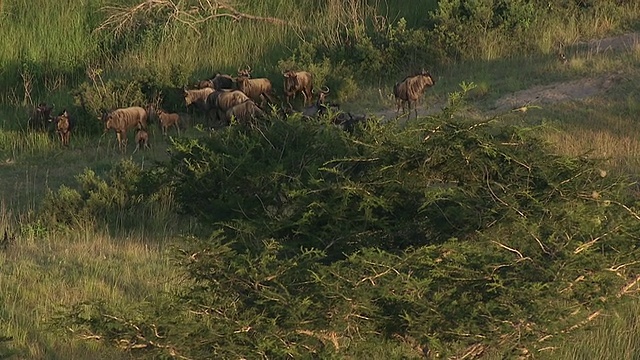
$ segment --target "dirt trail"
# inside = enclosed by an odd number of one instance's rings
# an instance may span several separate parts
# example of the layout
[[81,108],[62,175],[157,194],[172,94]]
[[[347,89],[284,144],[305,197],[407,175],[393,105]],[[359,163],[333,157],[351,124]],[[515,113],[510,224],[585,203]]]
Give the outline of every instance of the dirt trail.
[[[502,113],[508,111],[522,109],[527,106],[539,104],[548,104],[588,98],[604,92],[612,87],[623,78],[623,73],[615,73],[593,78],[586,78],[564,82],[559,82],[546,85],[540,85],[505,95],[496,101],[489,115]],[[573,56],[587,54],[593,55],[608,52],[631,51],[640,45],[640,33],[629,33],[622,35],[572,44],[568,47],[567,62],[570,62]],[[445,104],[436,104],[428,107],[418,106],[418,116],[427,116],[439,112]],[[395,109],[389,109],[377,112],[374,115],[390,120],[396,117]]]

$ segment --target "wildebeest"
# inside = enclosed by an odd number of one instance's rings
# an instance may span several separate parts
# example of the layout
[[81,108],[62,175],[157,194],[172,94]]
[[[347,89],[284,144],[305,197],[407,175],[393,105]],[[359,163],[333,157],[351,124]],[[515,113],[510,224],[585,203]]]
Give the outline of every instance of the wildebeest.
[[283,73],[284,78],[284,92],[288,106],[292,107],[290,100],[295,98],[298,93],[302,93],[304,97],[304,106],[305,106],[312,101],[313,77],[311,73],[304,71],[298,71],[288,70]]
[[406,77],[403,81],[395,84],[393,90],[396,101],[396,113],[398,113],[401,107],[404,115],[405,110],[405,103],[408,104],[408,112],[410,118],[411,107],[412,103],[417,119],[417,101],[424,93],[427,88],[433,86],[435,82],[430,73],[423,69],[420,73],[415,75]]
[[214,88],[206,87],[208,88],[190,90],[184,89],[184,97],[186,106],[193,104],[199,107],[201,111],[207,112],[210,108],[207,102],[207,99],[210,94],[214,92]]
[[273,96],[273,90],[272,85],[269,79],[265,78],[260,78],[252,79],[245,75],[238,77],[236,81],[237,89],[243,92],[251,99],[255,102],[260,102],[264,105],[265,98],[272,103],[275,103],[275,100]]
[[156,112],[159,119],[159,122],[162,129],[163,135],[167,135],[168,129],[172,126],[176,128],[178,135],[180,135],[180,116],[176,113],[168,113],[161,109],[158,109]]
[[28,127],[33,130],[38,130],[42,131],[46,129],[48,123],[53,119],[51,115],[54,105],[48,106],[46,102],[42,102],[37,105],[31,112],[30,116],[28,120]]
[[134,128],[141,129],[146,129],[148,116],[147,111],[141,107],[133,106],[135,107],[122,108],[109,112],[103,112],[102,119],[104,123],[105,132],[112,129],[116,132],[119,147],[123,151],[126,149],[127,141],[126,133],[128,129]]
[[201,81],[198,83],[197,87],[201,89],[209,87],[215,90],[232,89],[234,86],[235,79],[229,75],[217,73],[215,76],[210,79]]
[[322,115],[327,112],[327,108],[325,104],[326,96],[329,92],[329,88],[325,85],[321,90],[319,94],[315,104],[312,105],[305,108],[302,113],[304,117],[314,117],[318,115]]
[[218,120],[227,120],[226,122],[228,125],[228,120],[226,117],[226,112],[231,108],[236,105],[244,102],[250,99],[249,97],[241,91],[237,90],[219,90],[221,91],[216,91],[210,94],[207,102],[209,103],[211,111],[213,111],[215,116]]
[[141,147],[144,149],[149,149],[150,147],[148,143],[149,141],[149,136],[147,131],[143,129],[137,129],[135,137],[136,144],[136,148],[135,148],[133,153],[137,152],[140,148]]
[[342,128],[345,132],[346,131],[352,134],[355,129],[357,123],[365,121],[367,117],[363,114],[354,114],[350,112],[340,112],[331,119],[331,123]]
[[239,104],[237,104],[230,108],[226,112],[226,118],[229,123],[234,118],[242,125],[252,125],[255,120],[262,118],[266,116],[265,112],[253,101],[249,99]]
[[74,127],[74,122],[70,116],[66,109],[64,109],[63,112],[53,119],[51,121],[55,123],[55,129],[60,138],[61,142],[63,146],[69,146],[71,133]]

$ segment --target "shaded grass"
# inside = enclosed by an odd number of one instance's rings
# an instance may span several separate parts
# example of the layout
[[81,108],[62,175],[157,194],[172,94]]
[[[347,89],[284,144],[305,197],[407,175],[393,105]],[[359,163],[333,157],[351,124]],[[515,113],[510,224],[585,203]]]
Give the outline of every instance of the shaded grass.
[[555,348],[540,354],[540,359],[565,359],[588,360],[632,360],[640,357],[640,310],[640,303],[636,297],[606,314],[592,324],[569,336]]
[[51,321],[62,308],[87,300],[101,299],[117,307],[125,307],[129,304],[143,302],[148,295],[160,291],[170,291],[176,282],[177,270],[163,254],[168,239],[166,234],[159,233],[148,236],[135,235],[115,239],[103,233],[79,229],[71,232],[32,234],[18,233],[17,241],[0,254],[0,312],[4,320],[0,323],[0,333],[13,335],[12,345],[19,351],[21,358],[67,359],[72,358],[129,358],[101,344],[81,342],[71,337],[60,337],[66,329],[57,329]]

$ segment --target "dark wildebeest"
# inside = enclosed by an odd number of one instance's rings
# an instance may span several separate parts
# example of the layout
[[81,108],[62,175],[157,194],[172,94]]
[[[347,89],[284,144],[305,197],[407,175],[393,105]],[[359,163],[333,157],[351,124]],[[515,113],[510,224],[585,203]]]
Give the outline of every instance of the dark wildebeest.
[[304,97],[304,102],[303,106],[307,106],[307,104],[312,102],[313,78],[311,73],[304,71],[297,71],[289,70],[283,73],[284,78],[284,92],[288,106],[292,108],[290,101],[292,97],[294,100],[298,93],[302,93]]
[[51,121],[55,123],[55,129],[59,136],[63,146],[67,147],[69,146],[71,133],[74,128],[75,123],[69,115],[65,108],[63,112],[53,119]]
[[119,147],[122,151],[126,150],[127,142],[127,138],[126,134],[127,130],[132,128],[143,129],[147,129],[147,121],[148,115],[146,110],[141,107],[129,107],[127,108],[123,108],[117,109],[111,112],[104,112],[102,118],[104,122],[105,133],[112,128],[116,133],[117,139]]
[[251,99],[255,102],[260,102],[264,107],[265,103],[265,99],[272,103],[275,103],[275,99],[273,96],[273,89],[271,81],[266,78],[251,78],[251,69],[248,65],[245,69],[238,69],[238,76],[236,79],[236,89],[237,89],[243,92]]
[[163,135],[167,135],[168,129],[171,127],[175,127],[177,131],[178,135],[180,135],[180,116],[176,113],[168,113],[161,109],[158,109],[156,112],[159,119],[159,122],[162,129]]
[[405,103],[408,104],[408,112],[410,118],[411,107],[412,103],[417,119],[417,101],[424,93],[427,88],[433,86],[435,82],[430,73],[424,70],[422,70],[419,74],[407,77],[402,81],[395,84],[393,90],[396,101],[397,113],[402,109],[405,114]]
[[266,116],[265,112],[253,101],[249,99],[244,102],[237,104],[230,108],[226,112],[226,118],[229,123],[235,118],[238,123],[242,125],[253,125],[255,120],[262,118]]
[[200,81],[197,86],[198,88],[202,89],[207,87],[212,88],[215,90],[230,89],[234,89],[234,82],[235,82],[234,78],[229,75],[217,73],[215,76],[210,79],[206,80]]
[[143,129],[139,128],[136,132],[135,136],[136,146],[133,153],[137,152],[140,148],[145,149],[149,149],[150,147],[148,143],[149,143],[149,135],[147,131]]
[[35,130],[45,131],[47,127],[47,124],[51,122],[53,118],[51,115],[54,105],[49,106],[44,102],[37,105],[32,111],[28,120],[28,128]]
[[313,117],[327,113],[327,107],[325,103],[326,96],[329,92],[329,88],[326,86],[322,87],[315,104],[312,105],[305,108],[302,113],[304,117]]
[[244,102],[250,99],[249,97],[241,91],[237,90],[222,90],[220,91],[216,91],[210,94],[208,101],[211,111],[214,111],[214,119],[221,120],[225,120],[225,122],[228,126],[228,120],[226,117],[226,112],[231,108],[236,105]]

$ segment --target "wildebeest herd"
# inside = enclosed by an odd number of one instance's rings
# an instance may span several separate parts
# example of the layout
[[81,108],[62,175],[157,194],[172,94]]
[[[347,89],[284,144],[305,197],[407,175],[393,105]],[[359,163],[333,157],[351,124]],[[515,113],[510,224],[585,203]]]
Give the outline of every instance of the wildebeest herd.
[[[298,113],[305,118],[314,118],[320,116],[327,116],[329,122],[352,133],[355,124],[366,119],[366,115],[341,111],[339,105],[326,101],[331,89],[324,85],[316,92],[313,75],[307,71],[288,70],[282,73],[284,82],[284,102],[279,103],[271,81],[267,78],[252,78],[252,67],[238,68],[237,77],[218,73],[208,79],[200,81],[191,89],[183,88],[184,105],[204,115],[206,121],[223,126],[228,126],[235,121],[239,124],[252,126],[274,111],[276,116],[285,117],[293,113]],[[105,133],[111,130],[115,132],[118,145],[121,151],[125,151],[127,146],[127,132],[135,129],[136,151],[149,148],[149,140],[148,125],[153,119],[158,123],[163,135],[167,135],[170,129],[175,128],[179,136],[184,114],[169,112],[154,104],[148,104],[144,106],[135,106],[110,110],[103,110],[99,119],[102,123]],[[408,113],[409,118],[413,107],[417,119],[417,102],[427,89],[436,83],[429,72],[422,70],[421,72],[408,76],[393,86],[393,94],[395,98],[397,115]],[[71,134],[77,125],[65,108],[58,116],[51,116],[54,106],[41,102],[33,109],[28,121],[28,128],[36,130],[43,130],[51,123],[63,146],[69,146]],[[301,107],[296,110],[292,103],[300,93],[303,97]],[[317,93],[317,98],[315,103],[313,99]]]

